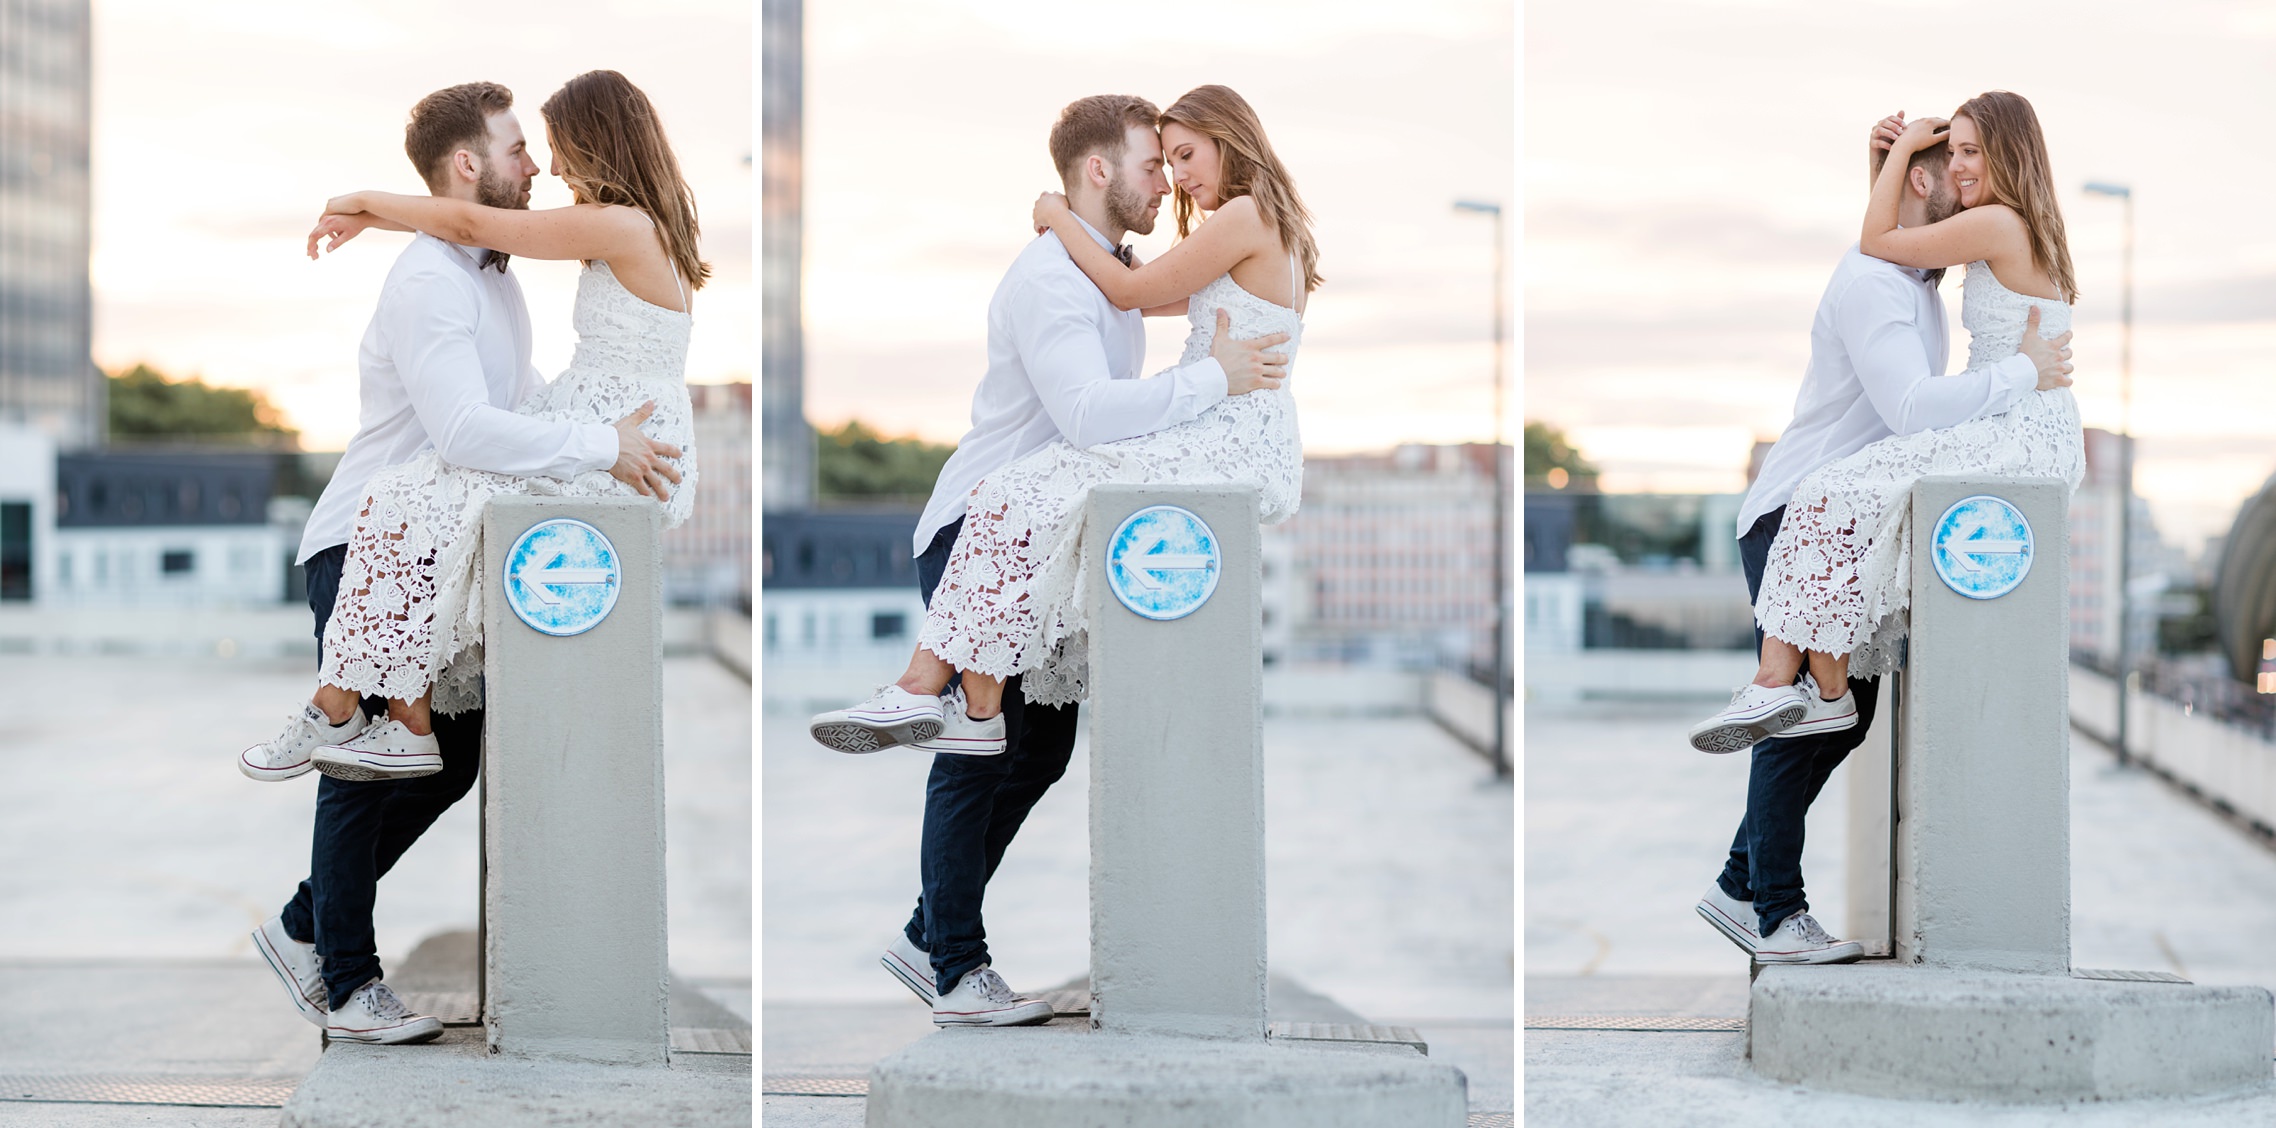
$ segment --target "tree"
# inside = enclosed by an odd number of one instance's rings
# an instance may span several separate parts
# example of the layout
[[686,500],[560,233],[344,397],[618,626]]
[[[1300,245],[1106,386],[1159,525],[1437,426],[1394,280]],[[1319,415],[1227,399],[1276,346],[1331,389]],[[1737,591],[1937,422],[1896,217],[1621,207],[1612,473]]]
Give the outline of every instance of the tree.
[[850,421],[834,430],[815,429],[817,495],[822,499],[919,500],[929,496],[943,464],[955,449],[954,445],[929,443],[913,438],[887,439],[859,421]]
[[194,438],[210,442],[253,445],[292,445],[299,432],[279,422],[277,410],[257,391],[208,385],[198,378],[173,380],[142,363],[109,377],[109,434],[114,438]]
[[1574,449],[1561,430],[1544,423],[1529,421],[1524,426],[1524,478],[1528,485],[1541,483],[1560,490],[1574,484],[1593,485],[1599,471]]

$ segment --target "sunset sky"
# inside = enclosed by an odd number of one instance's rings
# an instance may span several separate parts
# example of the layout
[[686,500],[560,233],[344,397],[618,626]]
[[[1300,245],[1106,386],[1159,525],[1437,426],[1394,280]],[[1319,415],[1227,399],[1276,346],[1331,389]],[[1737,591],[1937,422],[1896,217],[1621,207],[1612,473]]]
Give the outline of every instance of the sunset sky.
[[[1184,9],[1010,1],[982,5],[938,0],[878,0],[857,5],[808,4],[805,119],[807,415],[824,426],[857,417],[888,432],[953,442],[967,426],[971,391],[984,369],[986,306],[997,281],[1027,240],[1034,196],[1059,187],[1045,147],[1048,130],[1065,103],[1093,93],[1138,93],[1165,107],[1193,85],[1225,83],[1251,101],[1316,219],[1325,287],[1311,298],[1304,344],[1292,381],[1310,451],[1370,450],[1402,441],[1478,441],[1491,437],[1492,223],[1451,209],[1458,197],[1515,203],[1513,5],[1499,0],[1423,0],[1395,5],[1329,5],[1267,0]],[[1183,318],[1150,321],[1147,371],[1174,363],[1185,334]],[[1158,256],[1175,232],[1166,206],[1154,236],[1134,240],[1142,256]]]
[[[356,427],[356,349],[386,271],[407,237],[371,232],[320,264],[303,258],[302,241],[326,198],[357,189],[423,191],[402,150],[402,126],[411,104],[434,88],[479,79],[508,84],[541,169],[548,164],[537,107],[563,80],[595,67],[620,70],[656,102],[697,200],[713,282],[697,296],[688,376],[698,383],[752,378],[756,295],[752,280],[752,4],[747,0],[562,1],[514,8],[423,0],[342,0],[318,6],[275,0],[190,5],[143,0],[95,0],[94,31],[95,360],[108,371],[143,361],[168,373],[263,390],[314,450],[340,448]],[[566,364],[574,342],[569,317],[578,264],[516,261],[535,327],[535,363],[550,378]],[[569,200],[558,179],[540,174],[531,206],[563,206]]]
[[[1893,6],[1762,0],[1723,4],[1652,0],[1613,5],[1557,0],[1525,7],[1525,417],[1564,426],[1614,490],[1741,490],[1749,444],[1776,435],[1788,418],[1806,359],[1810,318],[1834,262],[1857,237],[1865,196],[1863,143],[1872,121],[1894,110],[1941,116],[1982,90],[2007,88],[2032,99],[2046,132],[2079,283],[2076,390],[2087,426],[2118,427],[2121,204],[2081,192],[2088,179],[2130,183],[2138,194],[2133,426],[2141,441],[2136,478],[2168,540],[2194,551],[2276,467],[2276,233],[2264,220],[2276,163],[2267,116],[2276,99],[2276,7],[2203,2],[1990,4],[1929,0]],[[1965,353],[1956,278],[1946,280],[1958,363]]]

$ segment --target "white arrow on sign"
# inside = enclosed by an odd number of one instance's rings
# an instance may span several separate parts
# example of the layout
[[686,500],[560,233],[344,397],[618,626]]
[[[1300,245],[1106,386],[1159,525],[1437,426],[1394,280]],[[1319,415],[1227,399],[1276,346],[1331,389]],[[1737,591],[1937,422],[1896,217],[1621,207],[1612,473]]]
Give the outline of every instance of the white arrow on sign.
[[515,572],[515,578],[529,588],[541,602],[551,605],[561,602],[559,597],[549,590],[549,586],[603,585],[609,582],[612,574],[609,568],[566,568],[558,566],[559,557],[555,557],[555,564],[534,572],[525,570]]
[[[1157,537],[1124,555],[1118,562],[1145,589],[1160,589],[1163,585],[1152,573],[1162,571],[1205,570],[1212,561],[1208,554],[1176,554],[1170,553],[1152,554],[1152,550],[1161,546],[1161,538]],[[1133,561],[1139,559],[1143,559],[1142,565]]]
[[1983,570],[1984,565],[1976,557],[1994,555],[2021,555],[2027,546],[2025,541],[2017,540],[1999,540],[1983,539],[1947,543],[1945,549],[1961,567],[1971,572]]

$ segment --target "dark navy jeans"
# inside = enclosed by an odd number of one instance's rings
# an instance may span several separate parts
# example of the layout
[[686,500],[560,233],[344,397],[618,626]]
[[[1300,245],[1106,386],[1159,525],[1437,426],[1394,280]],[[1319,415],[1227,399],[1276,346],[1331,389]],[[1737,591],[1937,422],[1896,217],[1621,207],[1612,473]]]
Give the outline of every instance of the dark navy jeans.
[[[1006,681],[1003,706],[1008,741],[1006,752],[996,755],[936,754],[928,781],[921,844],[921,896],[905,930],[908,939],[931,957],[938,990],[945,995],[965,973],[989,962],[982,919],[983,890],[1031,809],[1066,770],[1074,747],[1078,706],[1049,707],[1025,703],[1017,676]],[[916,563],[921,593],[928,608],[963,524],[961,519],[941,530]]]
[[[281,913],[284,929],[293,939],[316,944],[332,1008],[338,1008],[360,985],[383,976],[372,925],[377,882],[440,815],[470,790],[479,771],[483,714],[478,710],[454,716],[435,715],[434,730],[445,766],[439,773],[407,780],[347,781],[320,775],[312,841],[310,874]],[[347,549],[344,544],[317,553],[307,561],[308,592],[319,648],[335,602]],[[365,698],[365,712],[384,712],[383,699]]]
[[[1856,698],[1859,722],[1849,730],[1800,738],[1766,740],[1752,746],[1747,806],[1718,883],[1728,896],[1753,902],[1761,935],[1769,936],[1790,914],[1808,910],[1801,869],[1806,814],[1832,772],[1866,738],[1877,706],[1878,680],[1850,679],[1849,686]],[[1757,600],[1768,553],[1782,521],[1784,506],[1762,517],[1740,541],[1740,553],[1751,604]],[[1756,627],[1757,652],[1759,657],[1763,633]]]

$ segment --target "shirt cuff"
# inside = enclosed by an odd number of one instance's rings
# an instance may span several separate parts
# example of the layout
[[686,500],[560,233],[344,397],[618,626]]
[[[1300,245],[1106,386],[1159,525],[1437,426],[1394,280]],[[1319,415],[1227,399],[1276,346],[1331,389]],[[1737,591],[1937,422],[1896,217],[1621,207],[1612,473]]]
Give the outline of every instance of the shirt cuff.
[[1220,363],[1213,357],[1206,357],[1182,370],[1190,377],[1197,394],[1197,405],[1192,415],[1197,416],[1224,401],[1228,396],[1227,377]]
[[613,425],[596,423],[578,425],[571,445],[576,457],[576,472],[581,473],[594,470],[606,470],[613,466],[618,456],[618,435]]
[[2011,405],[2019,400],[2025,394],[2035,390],[2038,380],[2037,366],[2030,357],[2020,353],[1999,362],[1998,369],[2005,378],[2006,392],[2003,398],[2004,404]]

